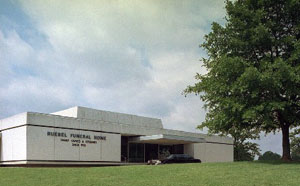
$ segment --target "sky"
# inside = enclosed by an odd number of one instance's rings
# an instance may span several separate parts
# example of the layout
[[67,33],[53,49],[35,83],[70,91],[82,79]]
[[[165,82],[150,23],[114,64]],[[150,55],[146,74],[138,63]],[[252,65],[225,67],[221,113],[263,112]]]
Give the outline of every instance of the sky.
[[[165,128],[206,133],[207,130],[201,131],[195,128],[205,120],[206,111],[202,108],[204,103],[196,95],[189,95],[185,97],[182,93],[187,86],[196,82],[194,77],[196,73],[205,74],[206,70],[202,65],[201,58],[206,57],[205,51],[198,46],[204,41],[204,35],[210,33],[212,21],[224,24],[225,13],[224,0],[163,0],[128,0],[124,1],[68,0],[63,1],[53,0],[0,0],[0,119],[22,112],[29,111],[49,113],[75,106],[81,106],[104,110],[161,118]],[[281,134],[262,136],[258,142],[263,152],[269,150],[274,152],[281,153]]]

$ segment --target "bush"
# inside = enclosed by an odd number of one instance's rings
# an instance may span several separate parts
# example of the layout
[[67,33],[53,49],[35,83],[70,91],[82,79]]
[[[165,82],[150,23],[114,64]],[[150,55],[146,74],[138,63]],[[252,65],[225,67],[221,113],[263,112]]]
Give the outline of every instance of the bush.
[[235,140],[234,147],[234,161],[253,161],[255,157],[255,155],[260,155],[259,151],[260,151],[258,144],[250,142],[242,142]]
[[296,129],[292,132],[290,134],[290,138],[291,144],[290,142],[291,154],[292,160],[296,161],[300,161],[300,138],[299,133],[300,135],[300,129],[298,129],[300,128]]
[[279,154],[269,151],[265,152],[262,156],[259,156],[258,160],[266,161],[270,161],[279,160],[281,159],[281,156]]
[[292,152],[291,154],[292,160],[296,161],[300,161],[300,154],[298,153]]

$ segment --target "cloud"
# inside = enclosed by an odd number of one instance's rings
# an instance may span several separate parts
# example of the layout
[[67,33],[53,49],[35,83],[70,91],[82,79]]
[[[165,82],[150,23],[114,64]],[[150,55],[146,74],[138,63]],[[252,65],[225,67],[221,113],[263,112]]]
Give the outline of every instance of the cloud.
[[31,47],[28,43],[23,40],[15,30],[10,31],[5,35],[0,29],[0,41],[1,39],[0,48],[0,79],[1,83],[0,90],[0,112],[3,117],[20,112],[23,112],[28,110],[43,111],[48,111],[47,108],[51,108],[58,107],[62,105],[68,105],[68,103],[70,96],[69,90],[59,84],[60,83],[51,82],[51,80],[39,75],[40,74],[39,70],[47,70],[44,68],[38,68],[43,66],[39,63],[40,59],[43,54],[43,51],[37,51]]
[[[199,51],[198,45],[207,29],[207,15],[212,13],[207,11],[207,7],[212,7],[209,3],[170,1],[161,2],[151,1],[130,1],[126,2],[118,1],[85,2],[79,1],[49,1],[45,2],[33,1],[20,1],[23,9],[36,25],[36,29],[43,33],[51,47],[39,49],[35,58],[39,60],[35,65],[40,77],[59,86],[64,85],[73,95],[70,102],[90,105],[99,108],[104,108],[160,117],[168,116],[179,102],[177,101],[186,99],[180,94],[186,86],[194,81],[193,77],[197,71],[202,71],[198,53]],[[222,6],[215,6],[215,11],[221,15]]]

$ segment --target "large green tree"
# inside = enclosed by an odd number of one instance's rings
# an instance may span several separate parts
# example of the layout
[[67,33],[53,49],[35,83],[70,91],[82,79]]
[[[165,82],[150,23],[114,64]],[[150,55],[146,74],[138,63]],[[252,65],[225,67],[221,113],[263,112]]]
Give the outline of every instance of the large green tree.
[[203,59],[203,65],[208,69],[206,74],[197,74],[195,78],[199,81],[194,85],[187,88],[184,93],[194,93],[199,94],[201,99],[206,103],[205,107],[208,111],[205,122],[202,123],[200,127],[206,127],[213,133],[229,134],[233,130],[247,130],[251,133],[257,134],[257,131],[262,131],[266,133],[282,130],[282,149],[283,147],[282,160],[291,160],[290,151],[289,130],[294,127],[299,126],[300,122],[300,25],[300,4],[299,0],[238,0],[233,2],[226,1],[226,9],[227,13],[225,26],[217,23],[212,23],[212,30],[209,34],[205,36],[205,41],[201,46],[207,51],[208,57]]

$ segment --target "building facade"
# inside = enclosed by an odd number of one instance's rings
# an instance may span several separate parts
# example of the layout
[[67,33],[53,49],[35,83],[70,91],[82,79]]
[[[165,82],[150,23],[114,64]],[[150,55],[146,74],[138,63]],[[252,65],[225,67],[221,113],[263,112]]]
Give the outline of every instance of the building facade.
[[162,159],[171,154],[189,154],[195,158],[199,158],[203,162],[216,162],[233,161],[233,139],[228,137],[210,136],[198,133],[194,133],[174,130],[164,129],[160,119],[139,116],[98,110],[82,107],[73,107],[65,110],[49,114],[30,112],[23,113],[7,118],[0,120],[0,165],[92,165],[115,165],[131,163],[143,163],[153,159]]

